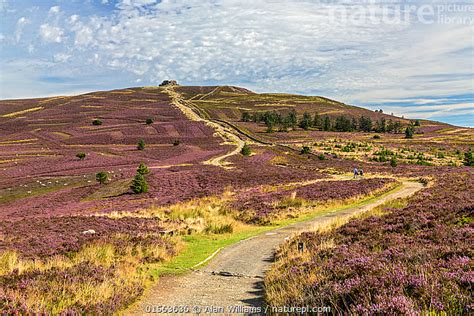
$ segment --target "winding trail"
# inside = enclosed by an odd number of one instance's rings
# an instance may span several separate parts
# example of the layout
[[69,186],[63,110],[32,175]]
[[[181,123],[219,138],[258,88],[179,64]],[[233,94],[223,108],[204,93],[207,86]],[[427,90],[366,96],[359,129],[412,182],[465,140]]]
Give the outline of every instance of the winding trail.
[[217,122],[206,119],[199,115],[187,101],[183,99],[179,93],[175,91],[173,86],[168,86],[164,88],[164,92],[168,93],[171,99],[171,103],[181,110],[184,115],[190,120],[195,121],[203,122],[214,129],[216,134],[222,138],[226,142],[223,144],[231,144],[236,146],[236,148],[222,155],[209,159],[203,163],[206,164],[217,166],[225,168],[230,168],[225,161],[225,159],[234,155],[239,154],[245,144],[245,142],[228,127]]
[[209,260],[208,265],[182,276],[167,276],[161,277],[156,285],[150,289],[142,300],[127,311],[125,315],[146,315],[146,306],[189,306],[191,312],[197,312],[196,308],[200,308],[203,313],[205,306],[223,307],[225,310],[217,310],[221,314],[230,312],[227,306],[265,307],[263,296],[263,278],[273,260],[274,253],[278,246],[287,238],[299,232],[310,230],[316,225],[328,224],[336,218],[346,218],[365,212],[386,202],[393,199],[408,197],[420,190],[423,186],[419,183],[406,181],[402,183],[402,187],[399,189],[363,205],[326,213],[310,220],[279,228],[239,242],[222,250]]

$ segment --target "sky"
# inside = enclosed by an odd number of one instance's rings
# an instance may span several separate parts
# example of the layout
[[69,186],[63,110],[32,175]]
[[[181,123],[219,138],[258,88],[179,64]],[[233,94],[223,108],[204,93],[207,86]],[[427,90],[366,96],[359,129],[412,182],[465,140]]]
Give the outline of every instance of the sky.
[[156,85],[166,79],[174,79],[184,85],[237,85],[259,92],[281,92],[324,96],[347,103],[411,118],[430,119],[462,126],[474,126],[474,2],[443,0],[239,0],[91,0],[87,1],[65,0],[0,0],[0,99],[64,95],[126,87]]

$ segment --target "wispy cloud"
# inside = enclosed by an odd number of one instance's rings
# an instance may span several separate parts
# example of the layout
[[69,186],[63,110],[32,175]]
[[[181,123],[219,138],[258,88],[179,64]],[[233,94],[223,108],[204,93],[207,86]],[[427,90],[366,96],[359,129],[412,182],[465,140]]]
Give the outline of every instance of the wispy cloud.
[[[473,72],[474,35],[472,25],[465,23],[441,23],[439,14],[432,17],[439,20],[429,24],[421,23],[414,10],[400,21],[379,21],[387,15],[395,17],[404,1],[391,1],[392,6],[371,1],[359,7],[350,2],[257,0],[249,1],[224,0],[220,1],[187,1],[121,0],[111,7],[111,1],[96,2],[80,9],[62,2],[60,9],[54,3],[42,9],[47,14],[43,20],[26,16],[39,26],[38,39],[42,41],[33,45],[48,45],[48,52],[31,58],[41,58],[55,63],[52,72],[74,71],[82,66],[92,77],[99,73],[114,73],[114,78],[119,78],[122,86],[132,85],[137,82],[144,84],[156,84],[167,78],[173,78],[188,84],[230,84],[243,85],[257,91],[276,91],[326,95],[350,103],[363,105],[386,104],[386,100],[399,101],[412,99],[414,105],[423,103],[429,96],[439,100],[466,93],[474,88]],[[466,12],[446,12],[446,17],[465,17]],[[443,112],[438,108],[432,108],[433,117],[442,118]],[[456,114],[464,111],[462,107],[454,107],[449,111]],[[96,80],[97,88],[103,88],[104,82]],[[62,84],[55,84],[60,94]],[[410,4],[423,5],[413,0]]]

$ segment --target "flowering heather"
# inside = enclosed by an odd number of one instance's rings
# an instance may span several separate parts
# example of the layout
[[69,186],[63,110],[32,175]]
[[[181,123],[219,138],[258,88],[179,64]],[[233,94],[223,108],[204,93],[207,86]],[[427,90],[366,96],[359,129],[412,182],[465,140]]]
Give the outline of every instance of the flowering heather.
[[288,204],[290,205],[302,200],[307,201],[313,204],[322,204],[328,201],[341,201],[368,195],[395,183],[394,179],[382,178],[370,178],[370,179],[338,181],[322,181],[306,185],[301,185],[288,189],[266,192],[259,189],[255,189],[250,192],[246,191],[238,195],[235,201],[231,203],[231,207],[242,213],[238,216],[251,222],[259,222],[267,220],[286,212]]
[[[149,279],[147,273],[142,264],[148,262],[158,262],[168,259],[176,253],[175,242],[155,234],[136,234],[132,236],[122,234],[115,236],[110,236],[82,248],[79,252],[69,253],[65,256],[58,256],[52,257],[43,263],[36,261],[17,263],[22,270],[14,269],[9,273],[0,274],[0,314],[65,314],[69,315],[84,314],[109,314],[124,308],[141,295]],[[10,261],[15,261],[14,256]]]
[[[371,216],[364,219],[354,220],[336,230],[324,233],[306,232],[292,240],[279,251],[276,262],[265,281],[267,299],[271,305],[281,306],[288,304],[323,306],[329,305],[335,313],[374,314],[417,314],[429,312],[456,314],[472,314],[472,287],[474,280],[472,268],[474,233],[473,219],[474,201],[474,178],[472,172],[437,176],[435,184],[410,198],[406,207],[389,209],[389,214],[381,217]],[[307,253],[300,255],[295,251],[297,241],[303,241],[307,246]],[[333,247],[322,247],[329,242],[333,243]]]
[[[111,219],[106,217],[86,216],[59,216],[61,217],[41,218],[32,218],[19,221],[11,221],[5,220],[0,222],[0,232],[2,232],[3,239],[0,243],[0,252],[7,250],[15,250],[23,258],[41,258],[50,257],[59,254],[66,254],[72,252],[77,252],[84,244],[101,239],[108,238],[117,234],[128,234],[128,235],[149,233],[159,231],[163,229],[156,220],[132,218],[122,219]],[[94,230],[95,234],[84,234],[84,232],[90,230]]]

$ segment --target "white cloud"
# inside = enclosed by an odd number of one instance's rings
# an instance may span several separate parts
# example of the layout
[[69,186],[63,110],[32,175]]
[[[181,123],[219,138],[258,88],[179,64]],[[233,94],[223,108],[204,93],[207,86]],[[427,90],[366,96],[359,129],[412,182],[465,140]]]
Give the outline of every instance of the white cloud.
[[40,27],[40,35],[42,39],[46,42],[59,43],[61,43],[63,39],[64,31],[62,28],[55,26],[50,25],[46,23],[47,24],[42,24]]
[[[417,105],[433,97],[438,100],[454,95],[465,94],[472,90],[474,68],[472,57],[474,49],[472,24],[420,24],[413,13],[400,23],[379,23],[387,10],[395,14],[393,7],[379,7],[378,0],[364,1],[364,6],[357,6],[351,1],[231,0],[214,1],[194,0],[122,0],[115,5],[116,10],[110,15],[96,14],[87,16],[85,11],[80,16],[69,11],[67,6],[50,8],[48,19],[40,28],[40,36],[47,43],[62,43],[50,52],[54,61],[62,60],[58,53],[69,55],[68,64],[92,63],[98,69],[115,72],[129,79],[132,83],[139,77],[144,84],[158,83],[169,77],[190,84],[230,84],[243,85],[257,91],[274,91],[319,94],[357,104],[371,104],[388,100],[412,100]],[[393,1],[393,5],[404,4],[403,0]],[[421,1],[410,1],[416,5]]]
[[60,11],[60,7],[58,6],[52,6],[49,10],[49,14],[52,15],[58,14]]
[[30,23],[30,22],[27,18],[23,17],[22,17],[17,20],[15,31],[15,39],[17,43],[20,42],[21,37],[23,33],[23,30],[26,25]]

